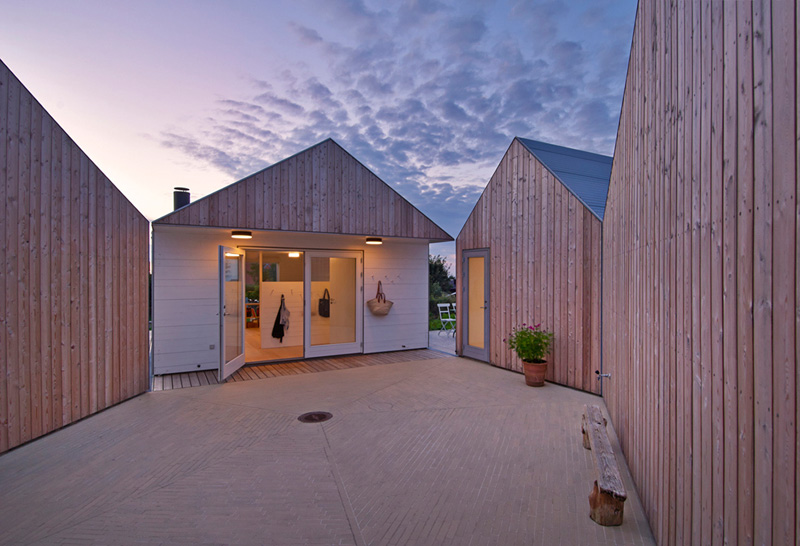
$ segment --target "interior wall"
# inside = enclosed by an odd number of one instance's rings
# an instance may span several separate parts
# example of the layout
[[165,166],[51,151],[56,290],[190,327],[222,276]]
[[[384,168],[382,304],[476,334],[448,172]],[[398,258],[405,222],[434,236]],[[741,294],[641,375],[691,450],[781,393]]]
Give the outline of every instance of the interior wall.
[[[428,242],[423,241],[385,238],[382,246],[365,245],[364,237],[280,232],[254,232],[253,240],[237,241],[230,238],[230,230],[214,228],[196,228],[153,224],[154,334],[154,366],[156,374],[174,373],[218,368],[219,355],[219,330],[218,245],[296,249],[360,250],[364,252],[364,278],[365,302],[373,297],[378,280],[382,280],[387,297],[396,303],[388,316],[376,318],[364,307],[363,342],[366,353],[427,347]],[[273,317],[265,316],[263,324],[271,329]]]
[[[260,334],[262,348],[303,347],[304,341],[304,283],[300,281],[279,281],[261,283],[260,304]],[[284,329],[284,338],[276,338],[272,336],[273,328],[280,308],[282,295],[286,308],[290,313],[288,330]],[[299,258],[295,261],[302,262]]]
[[[600,302],[601,222],[518,141],[514,140],[504,156],[456,240],[457,300],[458,323],[463,324],[464,303],[463,292],[463,250],[489,248],[490,270],[490,334],[490,361],[493,365],[521,372],[523,363],[503,341],[516,325],[540,323],[554,334],[546,380],[595,393],[601,389],[593,371],[600,369]],[[462,328],[457,328],[455,345],[459,351],[464,338]]]
[[148,390],[148,222],[44,109],[1,61],[0,66],[0,268],[0,453]]
[[797,200],[798,178],[798,10],[796,2],[687,2],[639,2],[603,232],[603,278],[604,366],[613,378],[604,385],[604,397],[653,531],[660,544],[797,544],[800,539],[800,437],[797,433],[800,341],[800,211]]

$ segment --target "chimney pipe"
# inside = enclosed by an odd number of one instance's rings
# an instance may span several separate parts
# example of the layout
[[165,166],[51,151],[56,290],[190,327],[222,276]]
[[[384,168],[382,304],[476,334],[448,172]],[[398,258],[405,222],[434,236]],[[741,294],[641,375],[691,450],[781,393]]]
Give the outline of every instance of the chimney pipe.
[[190,203],[190,196],[189,189],[184,187],[175,187],[173,196],[174,198],[174,210],[184,207]]

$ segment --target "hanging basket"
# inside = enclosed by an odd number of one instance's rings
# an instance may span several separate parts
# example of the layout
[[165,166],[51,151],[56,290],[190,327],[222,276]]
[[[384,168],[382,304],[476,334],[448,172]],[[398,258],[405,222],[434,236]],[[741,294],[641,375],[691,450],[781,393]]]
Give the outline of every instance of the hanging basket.
[[384,316],[388,314],[394,302],[386,300],[386,297],[382,290],[382,285],[380,280],[378,283],[377,293],[375,298],[367,301],[367,306],[372,314],[378,316]]

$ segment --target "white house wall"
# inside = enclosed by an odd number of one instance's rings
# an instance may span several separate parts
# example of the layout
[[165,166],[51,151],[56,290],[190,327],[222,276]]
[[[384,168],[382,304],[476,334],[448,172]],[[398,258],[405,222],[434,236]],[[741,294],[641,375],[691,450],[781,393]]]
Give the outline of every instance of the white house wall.
[[252,240],[238,241],[231,238],[229,229],[187,227],[153,224],[153,263],[154,307],[153,312],[154,374],[185,372],[219,368],[219,318],[218,245],[247,248],[254,247],[305,250],[360,250],[364,252],[364,302],[374,297],[378,280],[382,281],[387,298],[395,303],[391,311],[386,317],[375,317],[364,306],[364,352],[369,353],[427,347],[428,242],[409,239],[384,239],[384,245],[374,246],[364,244],[364,237],[336,235],[277,232],[255,232]]

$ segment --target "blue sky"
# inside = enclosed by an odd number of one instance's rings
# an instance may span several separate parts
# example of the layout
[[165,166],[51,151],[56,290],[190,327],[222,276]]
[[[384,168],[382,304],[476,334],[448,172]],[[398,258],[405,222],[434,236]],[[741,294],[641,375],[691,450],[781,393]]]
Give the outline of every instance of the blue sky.
[[[188,186],[195,199],[325,139],[332,137],[455,237],[515,135],[612,155],[636,9],[636,0],[520,1],[420,1],[382,2],[342,0],[278,2],[264,1],[15,1],[0,0],[0,58],[123,192],[150,220],[170,212],[172,186]],[[432,254],[453,255],[453,244],[432,245]]]

